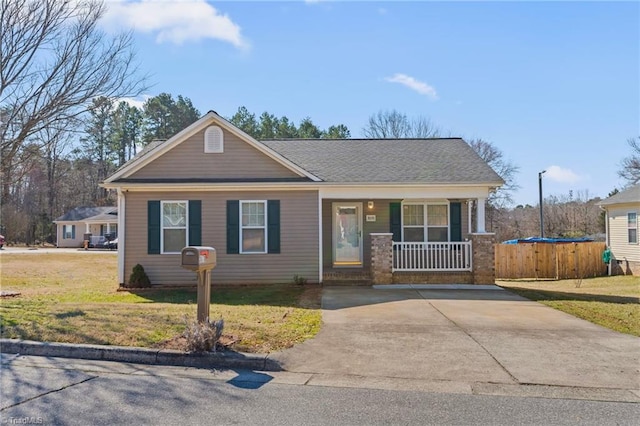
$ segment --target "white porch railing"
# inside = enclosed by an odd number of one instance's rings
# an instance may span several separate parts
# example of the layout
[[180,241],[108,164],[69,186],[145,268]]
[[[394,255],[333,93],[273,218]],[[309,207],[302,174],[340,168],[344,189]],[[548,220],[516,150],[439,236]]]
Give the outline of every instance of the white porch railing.
[[463,242],[393,242],[393,271],[472,271],[472,253],[470,240]]

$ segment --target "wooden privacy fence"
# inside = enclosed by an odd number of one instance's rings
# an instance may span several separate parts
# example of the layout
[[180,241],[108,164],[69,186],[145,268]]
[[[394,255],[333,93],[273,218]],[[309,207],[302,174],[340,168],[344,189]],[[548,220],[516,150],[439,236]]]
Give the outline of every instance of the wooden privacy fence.
[[605,242],[582,242],[578,243],[535,243],[495,244],[495,271],[497,279],[514,279],[525,278],[548,279],[564,279],[593,277],[606,275],[606,265],[602,260],[602,254],[605,249]]

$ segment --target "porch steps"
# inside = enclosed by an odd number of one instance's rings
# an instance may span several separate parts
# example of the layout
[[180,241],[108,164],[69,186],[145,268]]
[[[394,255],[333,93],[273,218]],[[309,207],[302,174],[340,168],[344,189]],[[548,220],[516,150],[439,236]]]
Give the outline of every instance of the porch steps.
[[324,280],[322,285],[325,286],[371,286],[372,284],[371,280],[335,280]]
[[323,286],[372,286],[372,281],[369,273],[358,271],[353,272],[349,271],[326,271],[323,275]]

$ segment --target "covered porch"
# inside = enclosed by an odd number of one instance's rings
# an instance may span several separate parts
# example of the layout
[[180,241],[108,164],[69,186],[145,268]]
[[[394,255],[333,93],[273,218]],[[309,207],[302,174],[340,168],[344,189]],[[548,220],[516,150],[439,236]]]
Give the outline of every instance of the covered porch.
[[481,284],[494,283],[493,258],[493,234],[485,232],[485,206],[487,196],[463,197],[455,193],[420,194],[425,196],[382,198],[350,198],[326,197],[321,200],[322,277],[325,285],[362,285],[400,283],[435,283]]

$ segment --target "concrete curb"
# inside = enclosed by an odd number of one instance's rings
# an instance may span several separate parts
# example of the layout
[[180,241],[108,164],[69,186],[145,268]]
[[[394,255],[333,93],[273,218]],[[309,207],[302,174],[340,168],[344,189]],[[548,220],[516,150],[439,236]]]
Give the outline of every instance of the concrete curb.
[[179,366],[203,368],[218,368],[231,369],[236,368],[263,371],[283,371],[280,365],[275,359],[270,359],[268,354],[250,354],[237,352],[187,353],[175,350],[165,350],[130,347],[41,342],[13,339],[0,339],[0,353],[95,360],[113,361],[157,365]]

